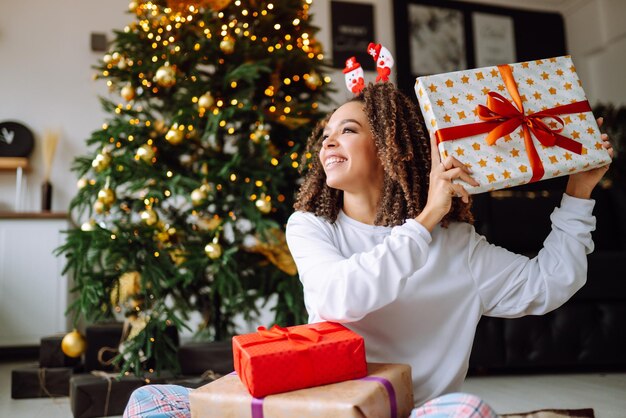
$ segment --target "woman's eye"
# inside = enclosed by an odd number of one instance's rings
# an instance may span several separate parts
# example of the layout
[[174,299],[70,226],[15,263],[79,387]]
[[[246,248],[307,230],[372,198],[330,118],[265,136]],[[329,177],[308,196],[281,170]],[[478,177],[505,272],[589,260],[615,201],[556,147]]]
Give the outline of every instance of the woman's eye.
[[343,133],[354,133],[355,131],[353,129],[346,127],[344,128],[343,129]]
[[321,140],[323,141],[325,140],[330,136],[326,135],[322,135]]

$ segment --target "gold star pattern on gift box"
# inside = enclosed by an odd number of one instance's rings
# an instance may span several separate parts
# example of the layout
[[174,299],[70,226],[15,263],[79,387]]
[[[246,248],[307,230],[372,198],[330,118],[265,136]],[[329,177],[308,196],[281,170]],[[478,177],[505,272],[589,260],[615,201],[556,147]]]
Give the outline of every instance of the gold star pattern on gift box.
[[[416,80],[415,90],[429,133],[435,134],[439,129],[482,122],[478,116],[477,105],[486,105],[488,92],[497,92],[514,104],[498,68],[494,66],[421,77]],[[439,148],[442,158],[452,155],[473,170],[473,176],[481,185],[474,187],[462,182],[470,194],[474,194],[528,183],[532,177],[532,170],[524,142],[524,135],[521,127],[497,140],[494,145],[489,145],[484,141],[488,133],[441,142]],[[540,60],[510,64],[526,115],[587,99],[570,56],[564,56]],[[534,144],[545,170],[544,179],[561,176],[607,164],[610,160],[607,152],[602,147],[601,132],[591,111],[559,115],[564,126],[552,119],[543,120],[552,129],[563,128],[561,134],[582,144],[582,151],[580,155],[557,146],[547,147],[540,144],[532,134]]]

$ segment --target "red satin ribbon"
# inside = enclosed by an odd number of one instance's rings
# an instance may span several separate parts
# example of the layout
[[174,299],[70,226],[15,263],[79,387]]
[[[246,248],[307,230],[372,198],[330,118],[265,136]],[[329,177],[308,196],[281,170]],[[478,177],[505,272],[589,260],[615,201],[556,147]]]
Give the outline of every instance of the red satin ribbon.
[[303,350],[308,348],[307,343],[313,342],[317,342],[322,338],[322,334],[318,331],[313,329],[302,327],[295,328],[291,330],[275,325],[268,330],[263,326],[258,327],[257,330],[258,334],[264,338],[263,342],[286,340],[297,350]]
[[[498,139],[508,135],[521,125],[523,132],[525,147],[533,174],[530,182],[539,181],[543,176],[545,171],[531,136],[531,132],[541,144],[547,147],[557,146],[577,154],[582,154],[582,144],[561,134],[565,122],[557,115],[592,111],[588,101],[579,101],[526,115],[516,83],[509,65],[499,65],[498,68],[507,89],[517,107],[513,106],[507,99],[498,93],[492,91],[487,94],[487,105],[477,105],[476,110],[478,117],[484,122],[479,122],[465,125],[442,128],[435,133],[438,143],[480,134],[487,133],[486,142],[490,145],[494,145]],[[560,124],[560,128],[552,129],[542,119],[552,119]]]

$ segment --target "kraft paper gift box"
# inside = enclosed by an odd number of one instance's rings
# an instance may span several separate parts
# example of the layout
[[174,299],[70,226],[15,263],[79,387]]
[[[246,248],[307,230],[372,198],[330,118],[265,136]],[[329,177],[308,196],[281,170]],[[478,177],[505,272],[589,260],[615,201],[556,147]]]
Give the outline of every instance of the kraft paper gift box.
[[470,168],[481,186],[474,187],[458,179],[470,194],[501,189],[584,171],[610,163],[610,157],[602,145],[601,134],[570,56],[553,58],[418,77],[414,87],[429,134],[436,136],[441,159],[451,155]]
[[408,418],[413,407],[413,399],[411,366],[403,364],[368,363],[368,375],[363,378],[271,395],[261,399],[252,397],[234,373],[226,376],[190,392],[190,405],[192,418],[291,418],[295,417],[304,418],[312,417],[321,418]]
[[322,322],[311,324],[294,326],[285,328],[275,326],[268,330],[260,326],[258,332],[234,336],[232,339],[235,370],[244,385],[253,396],[262,397],[267,395],[363,377],[367,374],[364,343],[362,337],[340,324],[331,322]]

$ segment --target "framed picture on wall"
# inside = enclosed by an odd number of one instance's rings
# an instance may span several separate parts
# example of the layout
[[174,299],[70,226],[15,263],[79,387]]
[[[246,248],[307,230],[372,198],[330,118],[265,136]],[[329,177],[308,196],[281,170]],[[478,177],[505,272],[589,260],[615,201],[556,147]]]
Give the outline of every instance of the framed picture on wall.
[[434,74],[459,70],[467,68],[465,33],[465,20],[463,11],[457,9],[413,3],[409,3],[408,8],[408,31],[411,56],[411,73],[418,75]]
[[515,62],[516,58],[514,24],[513,18],[509,16],[477,12],[473,12],[472,17],[473,34],[475,54],[475,67],[482,67],[510,63]]
[[408,94],[414,96],[413,88],[416,77],[459,70],[566,55],[564,23],[562,15],[556,12],[543,12],[495,6],[463,1],[445,0],[393,0],[396,50],[394,57],[396,64],[398,86]]
[[354,56],[361,65],[364,70],[375,70],[375,64],[367,52],[368,44],[375,39],[374,26],[374,6],[371,4],[346,2],[334,0],[331,3],[332,56],[332,63],[334,68],[344,68],[347,59]]

